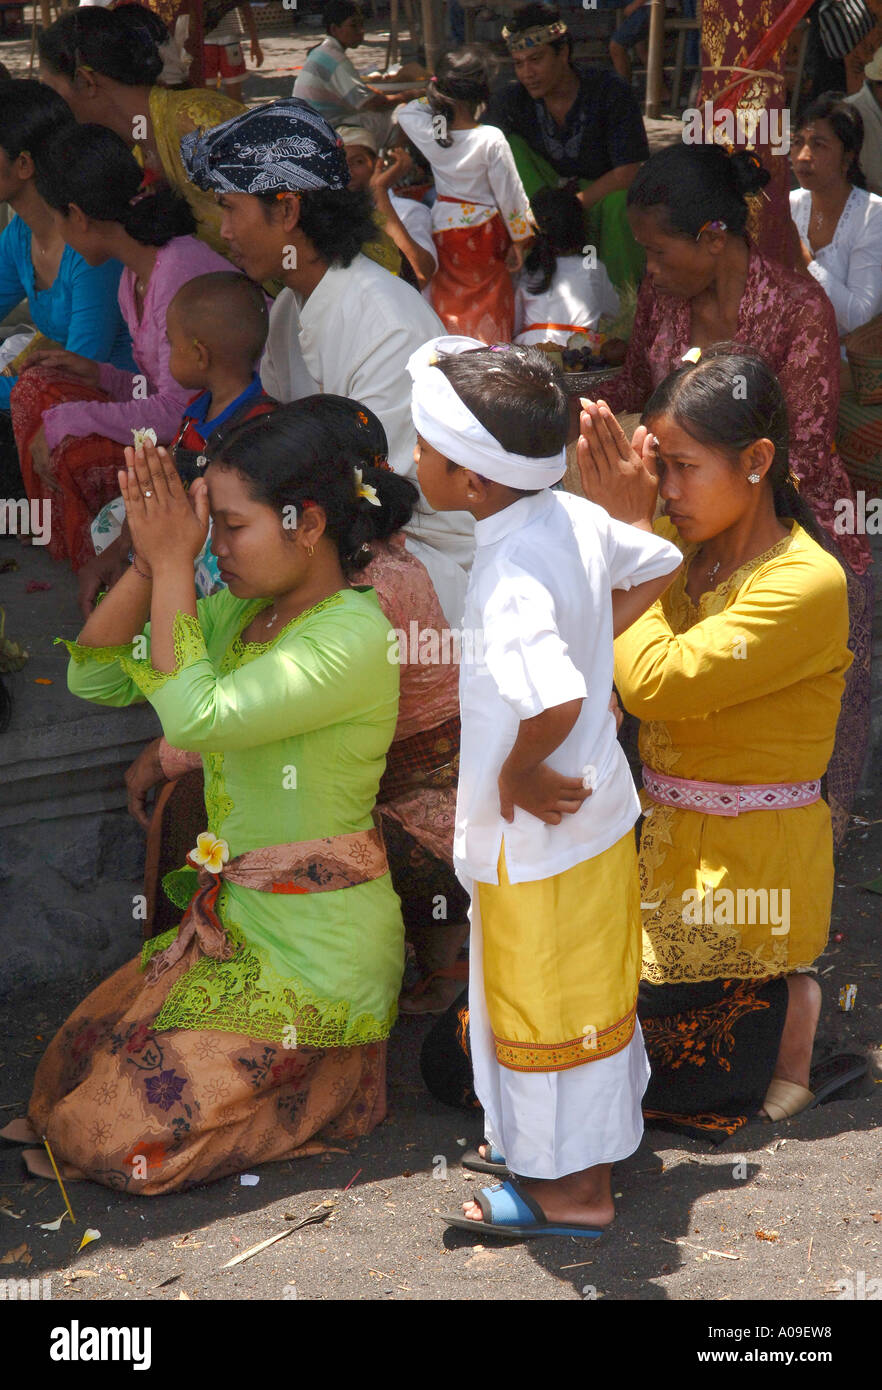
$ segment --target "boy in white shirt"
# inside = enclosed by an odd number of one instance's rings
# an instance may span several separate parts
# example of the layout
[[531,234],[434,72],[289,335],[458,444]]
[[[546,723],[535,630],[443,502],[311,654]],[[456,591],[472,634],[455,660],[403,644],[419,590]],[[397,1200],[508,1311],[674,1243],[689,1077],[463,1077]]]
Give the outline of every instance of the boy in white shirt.
[[420,485],[431,506],[473,514],[477,548],[466,599],[460,682],[462,733],[454,856],[457,873],[472,895],[470,1033],[476,1092],[484,1108],[487,1146],[478,1163],[523,1175],[484,1190],[449,1223],[520,1236],[567,1234],[595,1237],[613,1219],[610,1167],[636,1150],[642,1135],[641,1099],[650,1075],[636,1013],[641,936],[634,826],[640,807],[609,707],[613,676],[613,636],[633,622],[665,589],[682,562],[679,550],[650,531],[618,522],[589,501],[550,489],[564,476],[568,406],[558,373],[543,354],[530,347],[482,348],[474,339],[442,338],[425,345],[410,360]]

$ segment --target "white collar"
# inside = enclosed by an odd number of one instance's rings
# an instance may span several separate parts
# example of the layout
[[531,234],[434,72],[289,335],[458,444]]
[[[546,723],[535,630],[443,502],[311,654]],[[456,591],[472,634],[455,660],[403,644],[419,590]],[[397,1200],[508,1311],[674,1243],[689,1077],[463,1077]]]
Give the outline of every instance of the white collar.
[[295,292],[295,299],[297,303],[301,326],[307,328],[316,326],[325,314],[329,312],[345,292],[349,267],[337,266],[329,266],[311,294],[305,299]]
[[554,505],[555,499],[553,490],[546,488],[533,495],[525,496],[493,515],[475,522],[475,540],[478,547],[494,544],[516,530],[543,516]]

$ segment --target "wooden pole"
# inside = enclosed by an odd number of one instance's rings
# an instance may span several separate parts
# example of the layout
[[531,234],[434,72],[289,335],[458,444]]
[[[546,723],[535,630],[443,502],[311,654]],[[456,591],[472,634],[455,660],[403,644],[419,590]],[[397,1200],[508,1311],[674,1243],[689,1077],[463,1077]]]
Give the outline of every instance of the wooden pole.
[[441,51],[441,18],[438,7],[434,0],[421,0],[421,6],[423,37],[425,52],[425,64],[430,73],[434,73],[436,64]]
[[393,64],[399,62],[399,0],[390,0],[389,39],[386,52],[385,70],[389,69]]
[[650,16],[646,85],[645,116],[649,118],[658,118],[661,113],[661,95],[663,72],[665,33],[664,29],[665,9],[664,0],[649,0]]

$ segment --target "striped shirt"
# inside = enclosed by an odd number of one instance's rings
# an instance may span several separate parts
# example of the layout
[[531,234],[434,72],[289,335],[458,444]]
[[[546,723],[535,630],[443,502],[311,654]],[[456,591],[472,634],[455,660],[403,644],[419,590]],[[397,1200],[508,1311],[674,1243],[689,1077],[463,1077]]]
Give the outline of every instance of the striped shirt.
[[339,41],[332,37],[328,37],[310,52],[301,72],[295,80],[292,95],[308,102],[333,128],[342,124],[374,96],[369,87],[361,80]]

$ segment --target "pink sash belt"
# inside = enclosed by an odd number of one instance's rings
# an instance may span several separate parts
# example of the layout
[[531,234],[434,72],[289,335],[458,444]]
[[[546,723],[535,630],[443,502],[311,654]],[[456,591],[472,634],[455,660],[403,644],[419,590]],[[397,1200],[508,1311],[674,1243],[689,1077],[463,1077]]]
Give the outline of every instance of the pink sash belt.
[[642,772],[644,788],[653,801],[678,808],[691,810],[706,814],[732,817],[751,811],[787,809],[808,806],[820,799],[820,779],[799,783],[736,785],[680,778],[661,774],[643,765]]

